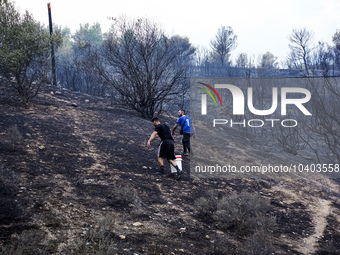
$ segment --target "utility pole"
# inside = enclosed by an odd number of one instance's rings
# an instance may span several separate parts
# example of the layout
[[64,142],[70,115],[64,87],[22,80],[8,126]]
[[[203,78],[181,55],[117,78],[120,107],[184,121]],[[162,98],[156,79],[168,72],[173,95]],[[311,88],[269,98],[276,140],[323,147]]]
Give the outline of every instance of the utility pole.
[[[51,50],[52,68],[52,73],[53,85],[57,85],[56,75],[56,71],[55,58],[54,45],[52,39],[51,40]],[[53,32],[52,21],[51,8],[51,4],[49,3],[46,5],[48,6],[49,24],[50,35],[52,36]]]

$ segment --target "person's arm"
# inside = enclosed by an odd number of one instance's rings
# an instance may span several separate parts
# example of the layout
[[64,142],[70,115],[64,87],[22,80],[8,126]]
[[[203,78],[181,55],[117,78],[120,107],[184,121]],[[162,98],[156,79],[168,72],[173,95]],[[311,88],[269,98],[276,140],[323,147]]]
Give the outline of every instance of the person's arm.
[[193,137],[194,138],[196,138],[196,133],[195,128],[193,123],[191,124],[194,132]]
[[172,133],[171,131],[172,136],[174,136],[174,133],[177,127],[178,127],[178,123],[177,125],[176,123],[172,129]]
[[151,141],[157,136],[158,132],[156,131],[154,131],[151,135],[147,143],[147,147],[150,148],[151,146]]

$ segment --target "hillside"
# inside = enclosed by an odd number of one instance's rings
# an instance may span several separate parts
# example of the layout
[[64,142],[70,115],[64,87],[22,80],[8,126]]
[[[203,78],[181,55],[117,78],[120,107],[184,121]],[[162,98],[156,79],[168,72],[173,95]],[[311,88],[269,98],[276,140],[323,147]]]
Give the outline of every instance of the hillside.
[[[297,254],[340,254],[340,180],[315,179],[260,180],[240,178],[230,180],[218,179],[199,179],[190,177],[188,157],[183,160],[184,176],[179,182],[170,176],[162,178],[154,173],[158,170],[156,159],[157,140],[153,141],[151,150],[144,146],[153,130],[152,122],[141,118],[134,112],[112,104],[107,100],[46,85],[28,107],[19,104],[15,94],[6,84],[0,84],[0,254]],[[222,221],[221,216],[232,217],[228,208],[218,210],[218,206],[234,195],[237,201],[244,199],[236,194],[255,194],[254,200],[246,201],[245,206],[260,202],[269,206],[263,214],[248,210],[254,222],[246,222],[239,214],[239,221],[246,225],[248,232],[241,233],[242,229],[238,223]],[[264,154],[261,147],[250,147],[249,136],[234,133],[230,137],[230,145],[242,144],[242,150],[228,150],[228,156],[232,159],[253,160]],[[291,156],[271,147],[267,154],[270,161],[279,157],[281,161]],[[177,118],[169,116],[161,116],[161,120],[173,125]],[[177,153],[181,153],[180,135],[175,136]],[[268,222],[272,222],[276,226],[269,229]],[[250,224],[256,226],[254,231]]]

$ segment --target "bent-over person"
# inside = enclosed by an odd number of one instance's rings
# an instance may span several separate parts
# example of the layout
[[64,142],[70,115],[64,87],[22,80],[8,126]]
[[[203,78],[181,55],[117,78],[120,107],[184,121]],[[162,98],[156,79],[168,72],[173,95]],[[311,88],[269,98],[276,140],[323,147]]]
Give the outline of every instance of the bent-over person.
[[165,124],[160,122],[160,120],[156,117],[155,117],[151,120],[155,128],[154,132],[151,135],[147,143],[147,147],[150,148],[151,146],[151,142],[157,135],[160,137],[161,141],[158,148],[157,157],[158,163],[160,167],[160,172],[158,172],[159,174],[164,175],[164,163],[163,158],[166,158],[168,162],[174,166],[177,171],[177,180],[180,180],[182,174],[182,170],[177,166],[175,159],[176,159],[174,151],[174,141],[169,127]]

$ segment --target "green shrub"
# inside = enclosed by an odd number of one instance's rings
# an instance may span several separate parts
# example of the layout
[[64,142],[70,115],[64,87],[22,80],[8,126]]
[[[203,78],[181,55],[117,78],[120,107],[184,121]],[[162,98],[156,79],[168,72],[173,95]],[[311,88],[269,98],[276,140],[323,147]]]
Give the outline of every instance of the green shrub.
[[28,103],[32,98],[36,96],[39,91],[41,85],[47,78],[50,67],[50,58],[51,40],[56,47],[62,43],[61,34],[58,30],[54,32],[52,37],[48,32],[40,23],[36,21],[30,13],[26,12],[22,15],[15,8],[14,3],[6,2],[0,8],[0,76],[3,76],[16,91],[24,103]]

